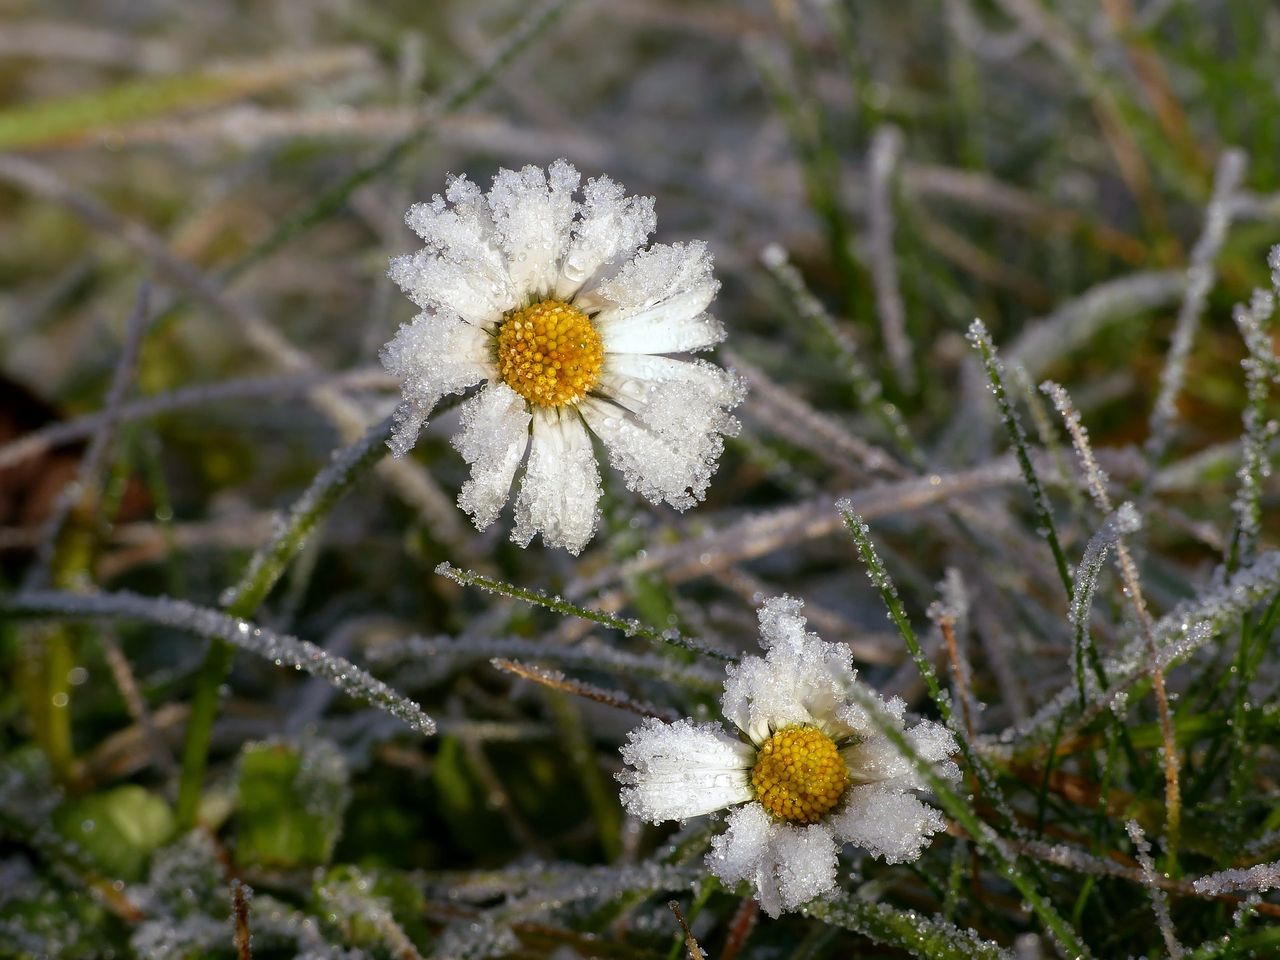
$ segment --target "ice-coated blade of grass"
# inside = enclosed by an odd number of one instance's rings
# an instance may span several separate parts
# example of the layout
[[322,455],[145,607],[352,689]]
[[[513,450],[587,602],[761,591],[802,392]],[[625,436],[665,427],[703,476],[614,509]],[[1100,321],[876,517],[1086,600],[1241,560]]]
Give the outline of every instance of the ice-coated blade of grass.
[[[1174,661],[1185,658],[1235,623],[1260,603],[1274,598],[1280,590],[1280,551],[1268,551],[1218,585],[1178,605],[1154,624],[1153,630],[1160,666],[1166,670]],[[1104,691],[1090,692],[1086,709],[1081,714],[1074,682],[1048,699],[1043,707],[1024,725],[1006,730],[999,737],[1004,742],[1025,744],[1047,740],[1064,711],[1069,715],[1073,728],[1087,724],[1102,711],[1110,708],[1150,670],[1145,637],[1130,639],[1118,656],[1104,663],[1111,685]]]
[[334,656],[312,643],[266,629],[240,617],[168,597],[146,597],[128,592],[80,594],[61,591],[27,591],[0,596],[0,615],[90,619],[133,620],[186,631],[208,639],[222,641],[283,666],[288,666],[325,680],[354,699],[382,709],[425,736],[435,733],[435,722],[418,706],[346,659]]
[[902,950],[924,960],[1016,960],[1016,955],[992,941],[983,939],[976,932],[909,910],[899,910],[886,905],[848,896],[830,900],[816,899],[799,909],[802,914],[859,934],[879,943]]
[[1176,401],[1184,382],[1187,360],[1215,278],[1214,263],[1225,241],[1232,214],[1232,201],[1243,179],[1248,157],[1238,149],[1227,149],[1219,158],[1215,174],[1213,192],[1205,214],[1204,227],[1191,252],[1185,289],[1164,366],[1161,373],[1158,392],[1150,417],[1145,451],[1148,458],[1147,487],[1165,454],[1177,416]]
[[1097,532],[1088,542],[1075,578],[1068,617],[1074,628],[1073,662],[1081,709],[1085,708],[1087,683],[1085,665],[1086,657],[1092,665],[1098,683],[1105,686],[1106,678],[1089,631],[1089,617],[1100,573],[1109,552],[1122,537],[1139,529],[1142,523],[1132,503],[1126,502],[1106,518]]
[[[379,369],[366,367],[335,374],[319,370],[309,373],[291,376],[240,378],[178,389],[145,397],[121,404],[115,421],[123,423],[161,416],[184,409],[231,400],[291,397],[325,385],[346,389],[374,389],[388,387],[392,381]],[[93,435],[107,418],[107,412],[103,410],[49,424],[0,446],[0,471],[42,455],[52,449]]]
[[1065,956],[1085,960],[1092,957],[1092,953],[1078,933],[1055,909],[1020,865],[1016,853],[977,813],[969,799],[954,789],[951,783],[937,772],[932,764],[921,757],[907,735],[884,710],[876,698],[857,685],[850,687],[851,699],[865,710],[869,719],[912,766],[949,816],[966,831],[978,847],[991,861],[1001,875],[1017,889],[1026,907],[1040,920]]
[[[1133,609],[1142,637],[1163,737],[1161,762],[1165,773],[1166,835],[1165,842],[1166,852],[1175,869],[1181,821],[1181,792],[1179,778],[1179,762],[1164,674],[1157,647],[1153,622],[1144,597],[1136,565],[1121,534],[1114,542],[1115,555],[1125,595]],[[1112,510],[1112,502],[1107,487],[1107,477],[1098,464],[1081,418],[1065,389],[1052,381],[1045,381],[1040,388],[1052,399],[1063,420],[1084,471],[1087,487],[1099,509],[1109,514]]]
[[475,636],[429,638],[411,637],[378,645],[368,650],[368,659],[374,663],[393,663],[410,665],[426,657],[436,661],[475,661],[498,657],[518,657],[565,664],[605,673],[647,677],[706,694],[719,694],[723,688],[724,674],[697,664],[677,663],[671,659],[655,654],[635,654],[600,643],[565,646],[519,637],[494,637],[481,635]]
[[914,392],[916,385],[913,352],[906,324],[906,312],[899,284],[897,259],[894,249],[895,220],[893,206],[893,179],[903,151],[903,134],[896,126],[882,126],[874,132],[868,159],[868,227],[871,274],[882,331],[882,339],[897,381],[906,392]]
[[1073,587],[1067,562],[1057,534],[1052,509],[1028,452],[1026,435],[1016,412],[1011,403],[1005,386],[1002,366],[993,343],[982,321],[976,318],[969,328],[968,337],[981,356],[988,380],[995,396],[1004,425],[1032,499],[1039,531],[1050,547],[1059,576],[1069,602],[1073,595]]
[[1204,876],[1193,881],[1193,886],[1197,892],[1208,895],[1218,895],[1232,891],[1243,890],[1263,892],[1280,887],[1280,860],[1245,868],[1226,870]]
[[1086,344],[1108,323],[1130,318],[1144,311],[1163,308],[1177,301],[1186,287],[1186,272],[1173,270],[1136,273],[1097,284],[1076,298],[1068,301],[1040,320],[1027,323],[1022,331],[1005,350],[1006,363],[1022,366],[1032,378],[1037,378],[1070,351]]
[[223,66],[218,68],[125,82],[113,87],[67,98],[33,103],[0,112],[0,152],[73,143],[130,123],[236,100],[273,88],[304,82],[314,82],[372,64],[366,50],[346,48]]
[[1171,960],[1182,960],[1184,952],[1174,930],[1166,893],[1156,882],[1157,872],[1151,853],[1151,848],[1140,825],[1134,819],[1126,822],[1126,829],[1135,849],[1136,856],[1139,862],[1144,885],[1148,891],[1161,935]]
[[824,306],[808,288],[801,274],[790,262],[786,252],[781,246],[772,243],[761,252],[761,260],[784,292],[801,319],[815,326],[832,347],[843,370],[853,388],[856,399],[872,415],[878,419],[895,444],[915,467],[922,469],[926,461],[924,453],[912,435],[898,407],[884,397],[882,385],[870,373],[859,358],[855,347]]
[[304,546],[309,534],[334,506],[388,451],[385,441],[390,431],[392,422],[389,416],[373,426],[354,444],[336,452],[330,463],[316,475],[306,490],[279,522],[271,541],[255,552],[244,575],[239,582],[224,592],[218,601],[234,616],[247,616],[257,609],[284,571],[289,562]]
[[607,690],[594,684],[566,676],[561,672],[534,664],[528,664],[501,657],[493,657],[490,662],[494,668],[560,692],[584,698],[645,717],[651,717],[671,723],[679,719],[679,714],[668,708],[661,708],[649,703],[636,700],[617,690]]
[[1275,308],[1275,295],[1280,292],[1280,244],[1270,250],[1268,262],[1272,272],[1273,291],[1255,290],[1249,305],[1236,305],[1233,316],[1249,354],[1242,363],[1245,373],[1247,401],[1244,413],[1241,462],[1237,475],[1241,484],[1232,505],[1236,516],[1226,561],[1228,570],[1234,570],[1243,562],[1248,562],[1256,548],[1261,526],[1261,491],[1263,480],[1270,471],[1268,448],[1278,429],[1276,422],[1268,416],[1267,407],[1271,381],[1280,378],[1280,364],[1276,359],[1267,330]]
[[577,617],[620,632],[625,636],[639,638],[728,662],[736,660],[733,654],[712,648],[673,629],[661,631],[633,619],[621,618],[605,612],[580,606],[557,596],[551,596],[542,591],[529,590],[488,577],[473,571],[461,570],[444,561],[434,571],[463,586],[475,586],[485,591],[541,607],[563,615]]

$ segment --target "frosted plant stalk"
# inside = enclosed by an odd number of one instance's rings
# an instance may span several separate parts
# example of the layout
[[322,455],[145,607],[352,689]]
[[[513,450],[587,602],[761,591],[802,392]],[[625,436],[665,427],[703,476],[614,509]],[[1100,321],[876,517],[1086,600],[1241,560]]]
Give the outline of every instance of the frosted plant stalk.
[[883,126],[874,131],[868,159],[868,223],[871,270],[883,341],[896,377],[904,390],[913,391],[916,385],[911,344],[906,328],[906,315],[899,284],[897,261],[893,248],[894,220],[892,188],[894,174],[903,150],[903,135],[897,127]]
[[[1081,708],[1085,707],[1087,682],[1085,666],[1086,652],[1096,659],[1089,632],[1089,617],[1101,570],[1109,552],[1124,535],[1135,532],[1141,527],[1141,519],[1132,503],[1126,502],[1106,518],[1097,532],[1088,542],[1080,564],[1076,571],[1068,617],[1074,628],[1073,661]],[[1103,677],[1098,675],[1097,680],[1103,683]]]
[[[1136,565],[1122,536],[1116,539],[1114,547],[1125,593],[1133,607],[1143,640],[1158,713],[1162,740],[1162,757],[1165,776],[1166,838],[1166,852],[1171,860],[1176,859],[1181,821],[1181,800],[1179,782],[1179,762],[1164,675],[1159,656],[1153,622],[1142,593]],[[1099,509],[1109,514],[1113,508],[1107,488],[1107,478],[1097,463],[1080,416],[1063,387],[1051,381],[1045,381],[1040,387],[1051,399],[1062,417],[1084,471],[1088,489]]]
[[1217,165],[1212,196],[1206,211],[1204,227],[1191,252],[1185,289],[1151,416],[1145,449],[1149,460],[1147,488],[1170,442],[1173,425],[1177,418],[1176,400],[1184,382],[1187,360],[1215,278],[1214,262],[1224,243],[1231,218],[1233,198],[1242,181],[1248,158],[1241,150],[1230,149],[1223,152]]
[[1136,820],[1129,820],[1126,824],[1126,829],[1135,848],[1135,852],[1141,868],[1143,880],[1150,896],[1160,932],[1171,960],[1180,960],[1185,953],[1174,931],[1166,894],[1156,881],[1157,873],[1152,858],[1150,845]]
[[1052,509],[1030,457],[1025,431],[1009,398],[1005,384],[1003,367],[984,324],[980,319],[975,319],[968,330],[968,338],[980,354],[989,383],[995,396],[1006,431],[1031,495],[1038,523],[1052,552],[1059,575],[1069,600],[1072,594],[1072,586],[1065,557],[1057,535]]
[[0,610],[27,615],[49,615],[58,617],[132,619],[189,631],[201,636],[222,640],[283,666],[289,666],[326,680],[353,698],[383,709],[420,733],[428,735],[435,733],[435,723],[417,705],[345,659],[328,653],[311,643],[255,625],[246,620],[176,599],[144,597],[127,592],[84,594],[55,591],[23,591],[0,599]]
[[1236,474],[1241,484],[1232,505],[1236,516],[1227,561],[1228,570],[1233,570],[1250,559],[1255,551],[1261,528],[1261,489],[1263,481],[1270,473],[1270,463],[1267,452],[1270,442],[1279,430],[1276,421],[1266,416],[1271,381],[1280,379],[1280,370],[1266,329],[1274,312],[1276,295],[1280,293],[1280,244],[1270,250],[1268,261],[1272,274],[1273,291],[1255,290],[1248,305],[1239,304],[1234,308],[1233,316],[1249,354],[1242,363],[1245,373],[1247,401],[1243,416],[1244,435],[1241,442],[1241,464]]
[[1236,890],[1252,890],[1260,893],[1280,887],[1280,860],[1247,868],[1225,870],[1199,878],[1192,883],[1198,894],[1219,895]]
[[887,703],[861,685],[847,645],[827,643],[807,630],[801,602],[785,596],[767,600],[759,611],[762,656],[749,656],[729,668],[721,703],[723,716],[744,738],[731,737],[720,724],[685,720],[669,723],[650,719],[631,732],[623,748],[622,801],[630,814],[652,823],[686,819],[730,808],[727,831],[713,839],[706,865],[725,884],[750,883],[766,913],[776,916],[835,890],[839,847],[850,842],[891,863],[917,859],[931,835],[944,828],[942,817],[915,795],[925,786],[910,764],[869,718],[853,693],[872,699],[944,779],[955,780],[960,772],[949,758],[956,745],[949,730],[927,720],[905,730],[902,700]]
[[606,177],[588,180],[578,201],[580,174],[562,159],[546,169],[499,170],[486,194],[464,176],[451,180],[444,195],[411,208],[405,220],[427,244],[419,253],[393,258],[389,275],[422,310],[381,351],[385,368],[403,384],[390,446],[397,456],[406,454],[442,397],[481,386],[461,407],[462,426],[452,443],[473,470],[457,501],[481,530],[490,525],[507,502],[519,466],[526,464],[515,505],[514,541],[524,546],[540,533],[545,544],[579,554],[595,532],[601,488],[591,435],[597,436],[631,491],[684,511],[704,497],[727,436],[739,428],[728,411],[740,403],[746,390],[740,378],[706,361],[665,356],[708,349],[724,338],[723,326],[706,311],[719,289],[703,242],[642,247],[656,226],[652,197],[626,197],[623,187]]

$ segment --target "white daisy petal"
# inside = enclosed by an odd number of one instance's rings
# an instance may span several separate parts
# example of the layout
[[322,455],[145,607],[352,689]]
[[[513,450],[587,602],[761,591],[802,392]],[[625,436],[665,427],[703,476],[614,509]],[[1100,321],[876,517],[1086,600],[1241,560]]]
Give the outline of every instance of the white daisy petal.
[[836,887],[838,850],[836,840],[827,824],[814,824],[806,827],[786,826],[777,832],[772,847],[781,903],[783,910],[791,910],[819,896],[830,893]]
[[761,907],[771,916],[776,917],[781,910],[781,899],[775,872],[771,868],[770,854],[771,842],[781,827],[758,803],[748,803],[732,812],[727,819],[727,830],[712,839],[712,849],[706,857],[706,864],[711,873],[730,887],[746,880],[755,887]]
[[769,631],[766,657],[746,657],[729,668],[722,703],[724,714],[758,744],[781,727],[798,724],[815,726],[837,739],[852,733],[842,719],[849,689],[856,677],[850,649],[844,644],[830,644],[805,631],[800,602],[784,597],[766,603],[760,612],[762,631]]
[[400,327],[395,337],[383,347],[380,356],[386,371],[402,381],[402,400],[396,414],[397,426],[390,444],[395,455],[402,456],[412,448],[419,432],[436,403],[446,394],[462,392],[491,375],[488,339],[483,331],[450,315],[424,313]]
[[570,299],[582,288],[596,281],[600,272],[620,257],[633,254],[655,229],[654,198],[639,196],[627,197],[623,186],[606,177],[589,179],[583,191],[584,199],[581,218],[574,229],[574,236],[562,263],[553,295],[561,299]]
[[706,858],[708,869],[726,884],[733,885],[745,880],[755,888],[762,909],[773,918],[835,888],[837,873],[837,844],[830,829],[820,824],[801,826],[776,822],[758,803],[749,803],[734,811],[728,818],[728,830],[712,839],[712,850]]
[[413,255],[392,258],[388,274],[415,304],[426,310],[436,310],[454,314],[469,323],[488,328],[497,324],[504,313],[515,304],[515,295],[509,284],[486,279],[468,264],[453,262],[426,249]]
[[717,434],[687,432],[680,436],[661,435],[612,403],[590,399],[579,406],[588,426],[603,440],[612,466],[624,475],[627,488],[642,495],[655,504],[665,502],[680,510],[687,509],[703,498],[723,445]]
[[557,160],[545,171],[531,164],[518,172],[504,169],[498,171],[488,195],[488,202],[493,218],[497,239],[507,256],[509,273],[514,286],[533,300],[552,293],[559,275],[559,266],[571,239],[571,229],[579,204],[572,198],[581,178],[578,171],[565,160]]
[[590,539],[597,523],[600,482],[590,438],[576,410],[552,407],[536,407],[533,412],[531,452],[516,505],[516,523],[511,539],[525,547],[536,533],[541,533],[544,544],[578,554]]
[[461,408],[462,429],[451,442],[472,468],[472,476],[462,487],[458,500],[459,506],[472,516],[477,528],[484,529],[495,519],[508,498],[513,478],[528,446],[531,417],[526,403],[506,385],[491,383]]
[[733,373],[701,359],[684,360],[661,355],[636,353],[611,353],[606,355],[604,374],[614,383],[610,388],[624,395],[628,395],[644,385],[675,381],[685,382],[699,387],[707,394],[722,398],[721,407],[735,407],[745,396],[745,381]]
[[656,245],[640,253],[620,270],[617,276],[576,301],[583,310],[599,304],[600,309],[595,318],[609,352],[654,354],[703,349],[723,340],[724,331],[719,322],[704,312],[720,287],[712,275],[711,258],[704,243],[692,242],[687,244]]
[[631,732],[621,752],[624,762],[630,766],[616,776],[625,785],[620,795],[624,806],[634,817],[653,823],[683,819],[716,811],[749,800],[752,794],[748,776],[753,752],[750,747],[729,736],[717,725],[708,723],[696,724],[684,719],[670,724],[650,718]]
[[890,863],[908,862],[917,859],[932,835],[945,829],[945,820],[937,810],[925,804],[913,793],[903,790],[891,782],[854,785],[847,790],[845,799],[831,820],[831,826],[838,837],[861,847],[871,854]]

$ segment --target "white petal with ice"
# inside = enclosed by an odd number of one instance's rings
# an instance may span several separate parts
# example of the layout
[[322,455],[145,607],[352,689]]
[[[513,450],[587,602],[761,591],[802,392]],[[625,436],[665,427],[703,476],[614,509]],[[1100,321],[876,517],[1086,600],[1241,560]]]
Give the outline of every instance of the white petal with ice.
[[557,160],[545,171],[531,164],[518,171],[502,169],[495,175],[488,199],[498,241],[506,254],[508,270],[513,285],[532,302],[553,292],[559,275],[559,266],[571,239],[571,228],[579,207],[573,196],[581,179],[578,171],[565,160]]
[[652,823],[686,818],[708,813],[750,800],[753,796],[748,777],[755,753],[750,747],[727,735],[716,724],[695,724],[685,719],[671,724],[650,718],[631,732],[621,752],[624,762],[630,766],[618,774],[618,779],[625,785],[620,795],[625,808],[634,816]]
[[861,847],[869,853],[890,863],[908,862],[917,859],[933,834],[945,829],[945,821],[938,811],[922,802],[916,795],[891,782],[854,785],[847,790],[844,800],[830,821],[832,828],[838,837]]
[[837,846],[831,831],[822,824],[799,826],[777,822],[757,803],[738,808],[729,816],[727,830],[712,840],[712,850],[705,859],[709,870],[726,884],[733,885],[745,880],[755,888],[762,910],[775,917],[833,889],[836,885],[837,863]]
[[562,263],[554,294],[557,298],[568,299],[597,280],[604,269],[621,257],[632,255],[656,227],[653,198],[640,196],[627,197],[623,186],[606,177],[589,179],[583,190],[584,198],[581,217],[574,229],[574,235]]
[[620,270],[618,275],[577,301],[584,310],[598,303],[601,308],[595,319],[608,352],[657,354],[702,349],[713,345],[724,338],[723,326],[706,312],[720,285],[712,276],[712,261],[704,243],[691,242],[687,244],[655,245],[640,253]]
[[532,412],[532,441],[529,459],[515,508],[516,520],[512,540],[526,547],[535,534],[541,533],[544,545],[564,548],[576,556],[591,538],[598,519],[597,506],[601,491],[597,467],[589,436],[575,408],[537,407]]
[[459,506],[472,516],[477,528],[484,529],[495,519],[508,498],[515,471],[523,459],[529,440],[530,413],[524,400],[506,385],[491,383],[464,405],[461,411],[462,430],[451,442],[472,468],[472,476],[462,487],[458,500]]
[[803,604],[787,596],[766,601],[759,613],[762,630],[762,643],[768,643],[765,657],[746,657],[729,668],[722,704],[724,715],[758,745],[782,727],[800,724],[813,725],[837,740],[852,733],[840,717],[856,675],[848,645],[823,642],[817,635],[804,630],[806,621],[800,614]]
[[421,313],[412,321],[401,326],[394,338],[382,348],[380,356],[386,371],[402,381],[402,400],[396,412],[396,425],[391,442],[392,451],[399,457],[412,448],[419,432],[436,403],[446,394],[462,392],[490,375],[489,338],[482,330],[446,313]]

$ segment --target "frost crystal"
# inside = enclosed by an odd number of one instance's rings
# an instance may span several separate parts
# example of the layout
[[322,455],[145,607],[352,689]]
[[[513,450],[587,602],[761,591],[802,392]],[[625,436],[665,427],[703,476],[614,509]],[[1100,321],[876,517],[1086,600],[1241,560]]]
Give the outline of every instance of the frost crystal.
[[597,434],[630,490],[683,511],[703,498],[723,448],[722,436],[735,434],[738,424],[728,413],[745,395],[741,379],[708,363],[661,355],[707,349],[725,337],[723,327],[706,311],[719,289],[705,243],[642,246],[656,226],[652,197],[627,197],[623,187],[606,177],[589,180],[576,200],[581,176],[563,159],[546,169],[500,170],[487,194],[465,178],[452,179],[444,196],[411,208],[405,220],[426,243],[421,252],[393,259],[388,274],[423,311],[382,349],[383,366],[403,384],[390,446],[398,456],[411,449],[434,407],[444,396],[483,385],[463,409],[461,431],[453,442],[472,469],[457,501],[481,530],[493,522],[507,501],[520,464],[528,457],[516,504],[512,540],[525,546],[540,533],[544,543],[578,554],[595,533],[601,489],[590,434]]
[[[774,916],[832,892],[837,885],[837,854],[843,844],[852,843],[891,863],[917,859],[930,836],[946,826],[941,815],[918,798],[923,779],[862,704],[873,704],[906,736],[917,754],[950,780],[959,775],[949,758],[956,744],[944,726],[924,720],[907,731],[902,700],[885,701],[859,683],[848,645],[827,643],[808,630],[801,601],[785,596],[768,600],[758,612],[764,657],[747,657],[728,667],[721,708],[745,740],[733,738],[718,724],[649,720],[631,732],[623,748],[622,801],[632,815],[654,823],[682,819],[734,806],[725,832],[715,838],[706,864],[725,884],[748,883],[756,890],[763,910]],[[829,763],[837,756],[844,775],[833,778]],[[835,782],[840,794],[823,794]]]

